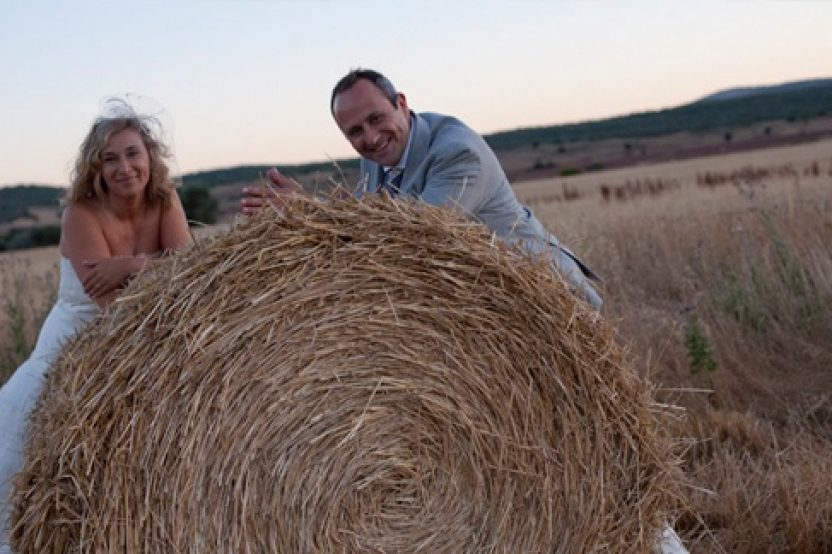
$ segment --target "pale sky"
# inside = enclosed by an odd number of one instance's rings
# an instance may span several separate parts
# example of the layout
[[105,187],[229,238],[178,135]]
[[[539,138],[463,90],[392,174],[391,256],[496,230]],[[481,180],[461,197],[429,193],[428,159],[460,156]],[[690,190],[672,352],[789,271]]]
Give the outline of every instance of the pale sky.
[[289,164],[355,156],[328,114],[330,88],[349,69],[360,66],[383,71],[406,96],[412,109],[454,114],[482,133],[532,126],[566,123],[674,106],[725,88],[832,76],[832,1],[770,0],[635,0],[253,1],[37,1],[0,0],[0,185],[27,182],[65,184],[78,147],[106,96],[130,92],[147,96],[165,107],[179,173],[247,164]]

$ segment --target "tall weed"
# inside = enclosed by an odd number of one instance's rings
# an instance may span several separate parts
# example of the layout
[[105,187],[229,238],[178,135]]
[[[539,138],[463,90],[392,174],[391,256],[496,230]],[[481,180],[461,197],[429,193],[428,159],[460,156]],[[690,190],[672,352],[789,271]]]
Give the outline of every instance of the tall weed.
[[[688,416],[675,432],[686,445],[684,468],[690,481],[689,508],[675,524],[692,553],[832,553],[832,400],[832,164],[816,178],[801,180],[769,177],[757,184],[752,196],[732,187],[707,188],[685,180],[681,170],[694,168],[693,163],[668,166],[656,178],[677,178],[682,186],[664,195],[626,202],[576,201],[560,212],[550,209],[546,222],[605,279],[605,314],[617,323],[620,336],[641,359],[645,372],[661,386],[660,399],[684,406]],[[586,187],[595,185],[584,176]]]
[[57,296],[57,269],[41,274],[33,273],[31,265],[24,260],[4,257],[0,262],[0,318],[2,333],[0,337],[0,384],[4,383],[32,351],[40,328]]
[[[606,279],[605,298],[607,314],[618,322],[621,336],[649,361],[653,378],[676,387],[714,387],[706,402],[739,410],[764,410],[772,416],[816,391],[827,391],[832,387],[832,247],[832,205],[824,200],[832,187],[822,181],[814,187],[804,186],[786,202],[784,194],[756,195],[752,201],[731,189],[715,190],[702,188],[680,191],[675,199],[670,195],[628,206],[611,203],[598,204],[594,209],[606,211],[584,218],[594,225],[588,247],[595,257],[588,260]],[[706,376],[700,371],[713,363],[719,363],[720,370]],[[702,397],[689,400],[701,406]],[[690,313],[696,313],[695,325],[690,321]]]

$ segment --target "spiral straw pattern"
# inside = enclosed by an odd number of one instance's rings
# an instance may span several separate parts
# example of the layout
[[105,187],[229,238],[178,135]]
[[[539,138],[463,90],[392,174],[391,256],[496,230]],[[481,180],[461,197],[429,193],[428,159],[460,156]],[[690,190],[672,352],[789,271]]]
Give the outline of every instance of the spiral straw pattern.
[[678,497],[678,478],[671,440],[662,432],[650,385],[635,373],[607,322],[576,298],[543,260],[530,259],[506,246],[482,228],[446,210],[381,198],[312,200],[297,197],[280,212],[270,210],[141,274],[102,317],[69,344],[52,371],[31,423],[26,466],[16,479],[13,543],[19,552],[648,552]]

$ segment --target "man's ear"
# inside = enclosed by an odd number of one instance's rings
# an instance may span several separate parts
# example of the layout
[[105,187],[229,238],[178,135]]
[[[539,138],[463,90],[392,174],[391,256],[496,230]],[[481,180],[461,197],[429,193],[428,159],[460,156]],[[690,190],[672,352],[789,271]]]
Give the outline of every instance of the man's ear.
[[396,98],[396,103],[398,108],[404,109],[405,113],[409,113],[409,109],[407,103],[406,96],[402,93],[397,93]]

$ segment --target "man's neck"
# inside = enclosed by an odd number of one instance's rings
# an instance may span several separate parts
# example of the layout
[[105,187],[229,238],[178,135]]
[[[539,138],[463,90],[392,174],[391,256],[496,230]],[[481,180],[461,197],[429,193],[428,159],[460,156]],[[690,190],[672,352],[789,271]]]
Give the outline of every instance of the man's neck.
[[413,139],[414,131],[416,122],[415,120],[415,116],[411,111],[410,118],[410,126],[407,143],[401,157],[397,163],[391,166],[382,166],[382,170],[386,170],[392,167],[404,168],[406,164]]

